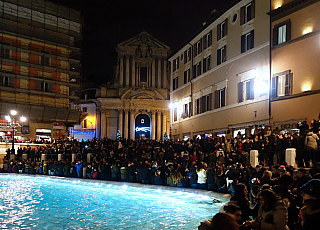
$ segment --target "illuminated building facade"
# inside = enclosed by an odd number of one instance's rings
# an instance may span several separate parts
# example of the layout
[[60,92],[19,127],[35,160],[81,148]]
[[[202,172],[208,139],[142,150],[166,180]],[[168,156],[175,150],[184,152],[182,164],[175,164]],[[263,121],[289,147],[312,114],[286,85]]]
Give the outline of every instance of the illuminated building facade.
[[[67,134],[67,127],[80,122],[81,111],[73,106],[78,103],[80,86],[80,54],[81,29],[80,12],[72,9],[43,0],[1,0],[0,5],[0,57],[1,64],[0,69],[1,73],[0,80],[0,113],[1,119],[13,109],[17,111],[19,115],[24,115],[27,119],[25,126],[26,133],[22,135],[27,139],[33,139],[37,137],[56,138],[65,138]],[[17,135],[21,135],[19,129]]]
[[235,133],[250,134],[257,125],[269,125],[269,88],[270,66],[270,19],[268,13],[270,9],[270,0],[242,0],[235,3],[232,7],[218,15],[214,15],[204,26],[202,30],[180,49],[169,58],[171,68],[170,72],[171,82],[170,104],[171,138],[177,139],[190,138],[200,135],[206,136],[217,135],[223,135],[228,129]]
[[320,80],[319,76],[320,68],[319,62],[320,56],[320,0],[290,0],[285,1],[281,0],[272,0],[272,7],[271,15],[272,42],[271,55],[272,59],[271,70],[271,93],[270,97],[271,105],[271,122],[280,129],[293,129],[297,127],[297,123],[306,119],[309,124],[312,119],[318,119],[320,111]]
[[97,95],[100,111],[97,115],[97,137],[106,137],[116,139],[117,130],[120,130],[121,137],[127,139],[136,139],[143,138],[162,139],[164,132],[169,132],[169,81],[167,71],[167,60],[169,51],[169,47],[164,44],[146,32],[143,32],[134,37],[117,45],[118,61],[116,77],[113,82],[109,82],[106,87],[101,87]]

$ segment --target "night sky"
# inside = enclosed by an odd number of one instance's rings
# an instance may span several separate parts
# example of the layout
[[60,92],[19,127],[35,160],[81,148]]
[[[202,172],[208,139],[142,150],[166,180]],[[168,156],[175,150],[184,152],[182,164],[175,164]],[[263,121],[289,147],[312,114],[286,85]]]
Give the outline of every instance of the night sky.
[[142,0],[138,1],[110,0],[50,0],[53,2],[76,9],[81,11],[84,23],[83,34],[82,52],[83,56],[82,61],[82,74],[83,82],[91,82],[85,87],[96,86],[100,84],[104,84],[113,77],[113,68],[116,64],[116,45],[124,41],[137,35],[144,30],[152,35],[170,47],[173,53],[183,45],[202,28],[202,23],[208,20],[213,10],[216,9],[218,15],[231,5],[235,0]]

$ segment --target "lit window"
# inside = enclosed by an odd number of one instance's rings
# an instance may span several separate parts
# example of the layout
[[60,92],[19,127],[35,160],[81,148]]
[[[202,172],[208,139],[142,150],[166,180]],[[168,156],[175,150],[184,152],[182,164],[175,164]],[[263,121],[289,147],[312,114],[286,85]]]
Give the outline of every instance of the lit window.
[[278,76],[278,78],[277,85],[278,83],[277,90],[277,96],[281,96],[285,95],[285,75],[280,75],[282,76]]
[[278,28],[278,44],[280,44],[284,42],[286,42],[286,25],[284,25]]
[[217,90],[215,92],[215,108],[217,108],[224,107],[226,104],[226,88],[221,88],[223,89]]
[[273,46],[284,43],[290,40],[291,38],[291,21],[289,20],[287,20],[283,22],[274,26],[273,33]]
[[238,83],[238,103],[249,100],[253,100],[254,98],[254,79],[249,79],[251,80],[248,80],[241,82]]
[[271,80],[271,96],[272,98],[282,96],[292,95],[293,76],[293,75],[289,70],[281,73],[275,74],[273,76]]

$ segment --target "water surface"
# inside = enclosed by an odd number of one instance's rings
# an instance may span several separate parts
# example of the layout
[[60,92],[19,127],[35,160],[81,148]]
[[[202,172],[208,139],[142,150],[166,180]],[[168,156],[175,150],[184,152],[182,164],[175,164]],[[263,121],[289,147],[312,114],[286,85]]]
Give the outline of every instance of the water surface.
[[[211,218],[218,211],[222,204],[212,202],[214,193],[206,191],[173,188],[158,186],[111,182],[107,181],[89,180],[43,176],[4,174],[0,174],[0,229],[141,229],[145,230],[152,229],[196,229],[200,222],[207,218]],[[223,203],[227,201],[222,198]]]

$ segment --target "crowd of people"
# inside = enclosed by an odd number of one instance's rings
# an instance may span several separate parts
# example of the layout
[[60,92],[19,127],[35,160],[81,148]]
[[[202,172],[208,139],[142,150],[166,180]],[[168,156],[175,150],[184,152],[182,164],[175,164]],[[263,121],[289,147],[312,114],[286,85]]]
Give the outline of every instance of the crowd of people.
[[[1,171],[12,173],[43,174],[53,176],[60,176],[107,180],[180,187],[187,187],[197,189],[204,189],[217,192],[230,193],[232,197],[231,201],[225,206],[226,210],[236,210],[238,217],[234,216],[237,228],[250,229],[273,229],[272,226],[278,229],[316,229],[302,227],[303,217],[317,216],[320,221],[320,207],[317,199],[320,198],[320,186],[317,185],[320,171],[319,152],[319,128],[314,121],[310,126],[304,122],[299,124],[300,133],[282,133],[276,129],[257,127],[254,134],[248,137],[239,134],[234,138],[229,130],[225,136],[181,141],[131,140],[112,140],[107,138],[81,142],[74,140],[57,140],[51,143],[45,143],[34,148],[28,147],[18,149],[14,159],[10,158],[10,149],[8,149]],[[285,148],[296,148],[298,168],[285,164]],[[259,165],[253,167],[249,162],[251,150],[259,150]],[[214,218],[203,223],[198,229],[221,229],[213,227],[214,223],[218,223]],[[310,195],[316,202],[301,202]],[[217,220],[230,217],[226,213],[222,212]],[[312,181],[312,189],[307,190],[308,180]],[[46,154],[46,160],[41,161],[41,155]],[[58,161],[58,154],[62,154],[62,159]],[[307,220],[306,218],[305,225],[311,226]],[[23,154],[27,154],[27,158],[23,159]],[[306,184],[305,188],[300,188]],[[303,212],[300,216],[299,211]],[[255,207],[251,208],[254,203]]]

